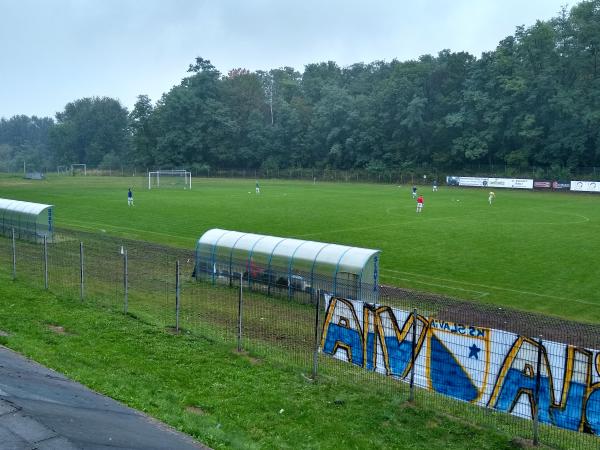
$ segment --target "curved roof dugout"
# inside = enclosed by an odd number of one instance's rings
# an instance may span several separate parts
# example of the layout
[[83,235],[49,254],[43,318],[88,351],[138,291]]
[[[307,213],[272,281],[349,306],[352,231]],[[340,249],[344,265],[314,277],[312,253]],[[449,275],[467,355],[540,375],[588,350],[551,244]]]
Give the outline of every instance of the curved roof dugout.
[[217,229],[210,229],[199,238],[196,248],[196,268],[202,273],[208,274],[214,282],[222,273],[229,277],[235,271],[242,269],[249,277],[249,282],[276,280],[285,279],[289,288],[307,290],[319,287],[335,294],[354,298],[370,296],[378,291],[378,266],[379,250],[368,249],[335,244]]
[[50,238],[53,230],[53,220],[52,211],[53,205],[41,204],[16,200],[0,198],[0,229],[3,235],[11,235],[14,228],[15,236],[21,239],[30,239],[35,240],[45,237]]

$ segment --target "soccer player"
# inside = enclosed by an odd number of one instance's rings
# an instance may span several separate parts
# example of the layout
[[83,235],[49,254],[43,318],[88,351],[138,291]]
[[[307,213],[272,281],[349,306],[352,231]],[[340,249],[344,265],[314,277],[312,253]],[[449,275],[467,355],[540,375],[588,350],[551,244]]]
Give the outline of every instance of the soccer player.
[[132,188],[129,188],[128,193],[128,206],[132,206],[134,205],[133,200],[133,195],[131,189]]
[[417,197],[417,188],[414,184],[412,187],[412,197],[413,199]]
[[260,189],[258,181],[256,181],[256,194],[260,194]]
[[423,197],[421,194],[417,199],[417,205],[416,212],[419,213],[422,211],[423,205]]
[[490,206],[491,206],[495,198],[495,193],[492,191],[489,192],[488,201]]
[[438,187],[437,180],[434,180],[433,183],[433,192],[437,192],[438,191]]

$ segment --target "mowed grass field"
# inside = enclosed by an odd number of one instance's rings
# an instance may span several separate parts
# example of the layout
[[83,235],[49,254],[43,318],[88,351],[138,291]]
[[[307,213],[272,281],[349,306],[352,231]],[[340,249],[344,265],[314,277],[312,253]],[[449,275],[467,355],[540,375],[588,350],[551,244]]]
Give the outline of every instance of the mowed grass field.
[[[425,199],[424,211],[417,215],[409,186],[320,183],[280,180],[260,180],[261,195],[254,194],[255,180],[193,179],[193,190],[173,189],[147,190],[147,179],[143,177],[51,177],[42,181],[29,181],[17,176],[1,175],[0,180],[0,197],[55,205],[55,226],[104,233],[193,249],[196,241],[208,228],[219,228],[381,249],[381,283],[482,302],[539,312],[586,322],[600,322],[600,195],[502,190],[496,190],[496,200],[492,207],[487,204],[488,189],[441,188],[434,194],[429,187],[418,187]],[[128,187],[133,187],[135,206],[128,208],[126,199]]]

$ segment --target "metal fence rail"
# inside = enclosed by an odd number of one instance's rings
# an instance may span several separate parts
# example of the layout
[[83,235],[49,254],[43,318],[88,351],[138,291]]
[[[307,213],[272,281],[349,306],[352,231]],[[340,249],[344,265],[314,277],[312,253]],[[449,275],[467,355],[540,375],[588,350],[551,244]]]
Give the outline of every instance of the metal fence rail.
[[[339,182],[355,182],[401,184],[428,184],[435,179],[442,184],[447,175],[460,174],[464,176],[481,176],[513,178],[554,179],[568,179],[597,180],[600,175],[600,167],[579,167],[575,168],[561,167],[529,167],[511,166],[501,162],[487,164],[478,164],[455,167],[423,165],[401,168],[347,169],[288,168],[257,169],[239,168],[212,168],[205,166],[193,166],[189,169],[194,177],[219,178],[280,179]],[[105,169],[87,169],[87,175],[104,176],[140,177],[140,187],[147,187],[148,167],[121,167]],[[73,174],[69,172],[61,172],[63,176]],[[43,171],[48,172],[47,168]]]
[[[326,375],[346,384],[368,383],[378,395],[390,395],[429,405],[522,438],[560,448],[599,448],[600,440],[600,360],[600,325],[578,323],[521,311],[484,305],[393,287],[381,286],[379,299],[333,298],[328,295],[332,281],[318,277],[311,283],[293,283],[248,271],[244,260],[233,263],[231,272],[205,273],[195,270],[194,251],[94,234],[55,229],[53,242],[40,243],[0,238],[0,272],[35,286],[103,308],[122,312],[175,333],[190,333],[227,344],[256,358],[265,358],[301,371],[308,379]],[[340,286],[340,292],[356,292],[355,285]]]

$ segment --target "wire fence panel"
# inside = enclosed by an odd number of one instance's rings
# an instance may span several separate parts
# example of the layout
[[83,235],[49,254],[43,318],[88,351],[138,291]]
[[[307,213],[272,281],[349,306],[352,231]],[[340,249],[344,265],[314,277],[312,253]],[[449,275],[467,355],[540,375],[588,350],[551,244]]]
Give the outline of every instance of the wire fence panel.
[[[265,295],[264,292],[246,289],[243,295],[243,326],[242,333],[245,343],[243,348],[254,348],[263,353],[274,347],[281,351],[280,356],[285,362],[309,368],[311,359],[311,345],[313,341],[314,319],[314,306],[303,302],[297,302],[285,295]],[[249,282],[256,285],[257,281],[250,278]]]
[[47,287],[56,294],[82,299],[86,304],[123,312],[172,333],[188,333],[211,341],[227,343],[235,351],[244,353],[252,364],[267,359],[301,372],[306,378],[332,378],[340,390],[350,390],[355,383],[367,384],[372,395],[383,395],[428,406],[518,437],[560,448],[586,449],[600,447],[600,326],[411,291],[397,287],[358,285],[353,280],[334,280],[312,273],[290,272],[289,267],[270,266],[268,271],[258,269],[244,260],[232,260],[223,267],[196,267],[194,251],[88,233],[57,230],[45,249],[43,244],[17,240],[13,248],[12,238],[0,237],[0,271],[10,276],[16,267],[16,278],[38,288]]
[[456,168],[443,166],[435,167],[426,165],[403,168],[394,168],[370,170],[366,169],[353,169],[349,170],[333,169],[294,168],[280,169],[222,169],[214,168],[194,169],[192,174],[196,177],[217,178],[268,179],[280,179],[303,180],[314,182],[353,182],[403,184],[423,184],[430,185],[435,180],[441,183],[445,183],[446,176],[457,175],[502,178],[531,178],[539,180],[562,180],[569,179],[596,180],[600,172],[600,168],[594,167],[567,168],[563,167],[513,167],[503,164],[478,164],[470,166],[463,166]]
[[49,289],[55,293],[72,297],[78,297],[80,293],[80,241],[71,236],[56,233],[54,241],[48,244],[48,273]]
[[12,239],[7,237],[0,239],[0,270],[4,270],[6,273],[10,273],[12,277],[13,258],[13,254]]
[[37,288],[44,288],[44,283],[43,252],[43,247],[38,243],[16,239],[15,243],[16,269],[16,277],[29,283]]

